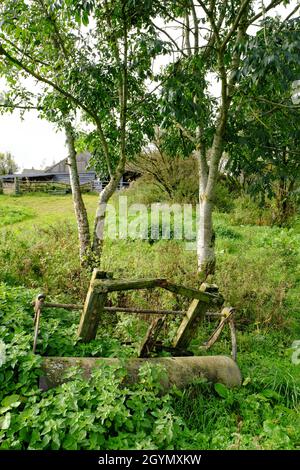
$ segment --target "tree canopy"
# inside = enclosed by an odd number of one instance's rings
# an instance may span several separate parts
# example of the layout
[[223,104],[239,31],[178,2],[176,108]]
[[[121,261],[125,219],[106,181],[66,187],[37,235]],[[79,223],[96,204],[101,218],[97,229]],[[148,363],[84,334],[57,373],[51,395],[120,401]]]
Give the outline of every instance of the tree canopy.
[[18,167],[12,154],[8,152],[4,153],[0,153],[0,175],[4,175],[11,174],[15,173],[18,169]]
[[291,21],[284,25],[277,19],[265,21],[262,29],[254,38],[250,38],[247,46],[248,52],[245,56],[238,92],[234,99],[227,140],[227,149],[230,156],[227,167],[236,175],[243,174],[247,181],[246,188],[253,197],[259,198],[262,204],[266,198],[275,198],[278,204],[276,218],[279,223],[283,223],[289,215],[289,206],[295,196],[296,183],[300,176],[300,131],[299,126],[300,106],[294,105],[291,98],[293,81],[300,76],[300,42],[299,38],[300,26],[299,21]]
[[[283,109],[288,92],[287,82],[295,76],[296,70],[292,65],[286,72],[278,64],[292,64],[299,52],[298,20],[290,20],[299,6],[290,11],[287,18],[271,20],[269,15],[277,6],[290,4],[290,0],[272,0],[260,4],[252,0],[209,1],[109,0],[94,1],[68,0],[17,0],[13,2],[4,0],[0,7],[2,21],[0,36],[0,74],[5,77],[9,87],[5,106],[37,107],[41,114],[61,127],[75,122],[75,115],[84,125],[75,144],[92,152],[94,165],[99,175],[109,174],[110,182],[100,194],[98,215],[95,220],[93,248],[97,249],[101,245],[97,230],[102,223],[107,202],[116,189],[125,168],[126,160],[137,154],[146,142],[153,138],[155,126],[159,125],[166,130],[163,144],[168,152],[187,156],[193,152],[197,155],[199,170],[199,199],[201,212],[198,240],[198,268],[205,276],[214,271],[215,258],[212,214],[220,162],[230,138],[229,124],[233,127],[238,101],[242,100],[245,113],[257,106],[256,102],[267,104],[266,94],[277,95],[279,106]],[[169,54],[168,64],[155,75],[153,68],[155,59],[162,54]],[[169,33],[166,26],[171,23],[180,28],[182,44]],[[28,76],[37,81],[38,88],[28,87]],[[265,78],[274,71],[278,74],[277,82]],[[217,85],[219,96],[210,89],[212,81]],[[254,27],[258,32],[252,36],[249,31]]]

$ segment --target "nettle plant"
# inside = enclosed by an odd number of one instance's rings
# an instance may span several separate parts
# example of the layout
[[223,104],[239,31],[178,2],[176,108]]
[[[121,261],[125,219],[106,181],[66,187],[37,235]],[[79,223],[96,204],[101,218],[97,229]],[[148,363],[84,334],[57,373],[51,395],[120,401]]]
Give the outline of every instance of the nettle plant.
[[[108,367],[94,371],[89,380],[84,380],[76,368],[70,370],[67,375],[72,380],[54,389],[42,392],[38,386],[42,356],[32,354],[32,313],[30,305],[33,293],[22,288],[11,288],[1,285],[0,290],[0,316],[2,325],[0,329],[0,379],[1,383],[0,396],[0,449],[152,449],[175,448],[180,440],[183,448],[190,441],[189,432],[181,419],[175,415],[172,406],[172,396],[169,394],[161,395],[160,380],[164,371],[146,364],[140,369],[139,380],[136,384],[129,387],[124,385],[125,369]],[[71,350],[75,355],[116,355],[117,340],[94,340],[88,350],[75,345],[70,326],[74,320],[72,316],[64,322],[60,322],[59,332],[54,326],[53,319],[49,319],[41,334],[45,353],[49,350],[54,354],[70,354]],[[69,339],[63,344],[62,335]]]
[[183,428],[183,422],[175,416],[172,410],[170,395],[158,396],[159,389],[157,373],[145,365],[140,372],[140,383],[130,389],[123,386],[124,373],[123,369],[103,368],[94,372],[89,381],[82,380],[77,370],[70,371],[69,376],[73,380],[52,391],[45,393],[41,396],[35,394],[27,399],[25,403],[22,396],[15,394],[8,396],[1,403],[6,410],[2,422],[1,449],[93,449],[158,448],[173,447]]

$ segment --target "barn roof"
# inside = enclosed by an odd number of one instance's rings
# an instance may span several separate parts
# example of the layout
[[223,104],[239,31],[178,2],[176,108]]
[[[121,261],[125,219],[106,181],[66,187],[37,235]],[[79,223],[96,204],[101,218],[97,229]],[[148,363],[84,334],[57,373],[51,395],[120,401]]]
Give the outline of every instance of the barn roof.
[[32,169],[28,169],[24,168],[22,171],[22,175],[26,175],[39,174],[44,172],[44,170],[31,168]]
[[22,173],[18,173],[3,175],[0,176],[1,179],[12,179],[16,177],[23,179],[24,178],[28,178],[45,177],[54,176],[54,173],[45,173],[41,171],[38,173],[28,173],[24,174]]
[[[87,165],[91,157],[91,154],[87,151],[82,151],[84,152],[77,153],[76,158],[77,162],[85,162]],[[66,157],[64,158],[50,166],[44,169],[45,173],[51,172],[56,167],[63,163],[64,164],[68,159],[68,157]],[[94,170],[89,170],[92,171]]]

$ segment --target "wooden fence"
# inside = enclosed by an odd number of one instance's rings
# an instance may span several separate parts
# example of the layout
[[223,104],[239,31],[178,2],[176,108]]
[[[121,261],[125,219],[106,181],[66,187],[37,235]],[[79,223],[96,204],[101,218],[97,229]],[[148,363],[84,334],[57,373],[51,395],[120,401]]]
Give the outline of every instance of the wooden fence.
[[[22,180],[19,178],[15,178],[15,180],[10,182],[1,181],[1,189],[0,194],[3,190],[3,194],[20,194],[38,192],[46,193],[51,194],[64,194],[71,193],[71,185],[65,182],[47,181],[38,181]],[[93,180],[80,185],[81,192],[93,192],[91,191],[100,192],[109,182],[105,180],[103,181]],[[121,181],[118,188],[119,189],[130,186],[128,182]]]

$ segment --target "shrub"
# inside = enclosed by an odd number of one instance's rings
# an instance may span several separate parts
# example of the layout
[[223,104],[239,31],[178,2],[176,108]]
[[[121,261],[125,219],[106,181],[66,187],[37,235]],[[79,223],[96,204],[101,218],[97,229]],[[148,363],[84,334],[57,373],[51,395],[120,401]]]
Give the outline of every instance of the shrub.
[[220,180],[217,185],[216,187],[215,198],[215,206],[217,211],[224,213],[231,212],[234,207],[234,203],[235,193],[230,191],[226,181],[226,179],[224,180]]
[[[150,205],[153,203],[163,201],[165,200],[165,195],[161,189],[154,182],[150,180],[148,176],[143,176],[134,181],[133,181],[128,189],[123,190],[124,195],[128,196],[128,203],[137,203],[141,204]],[[117,194],[114,198],[114,201],[117,197]]]
[[251,199],[251,197],[246,195],[242,195],[235,200],[231,218],[232,224],[237,225],[272,225],[272,212],[270,208],[263,208],[259,207],[257,203]]

